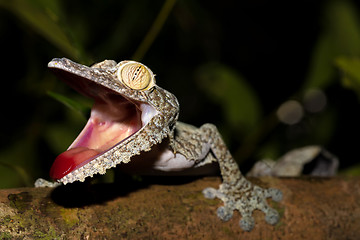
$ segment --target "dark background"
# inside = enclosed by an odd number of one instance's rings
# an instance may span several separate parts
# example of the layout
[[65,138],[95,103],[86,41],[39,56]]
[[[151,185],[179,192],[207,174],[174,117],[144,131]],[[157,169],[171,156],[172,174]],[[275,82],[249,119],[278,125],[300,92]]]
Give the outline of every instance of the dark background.
[[[181,108],[180,120],[199,126],[207,122],[216,123],[244,172],[257,160],[266,157],[275,159],[291,149],[312,144],[322,145],[338,157],[344,174],[354,173],[358,168],[359,104],[356,92],[343,86],[343,73],[336,65],[336,58],[341,57],[358,58],[360,53],[359,4],[355,1],[328,0],[316,1],[238,1],[234,0],[208,1],[177,0],[163,26],[158,25],[159,31],[148,50],[139,55],[134,55],[163,7],[172,1],[147,1],[143,0],[121,1],[72,1],[18,0],[14,1],[0,1],[1,67],[1,107],[0,187],[13,187],[29,185],[38,177],[48,178],[48,171],[56,156],[68,147],[87,120],[77,112],[68,108],[50,96],[47,92],[51,91],[81,102],[87,101],[53,76],[47,69],[47,63],[54,57],[65,57],[87,65],[106,59],[122,60],[131,59],[140,60],[157,74],[157,84],[178,96]],[[327,105],[321,112],[313,113],[306,112],[301,121],[292,125],[279,123],[274,114],[280,105],[289,100],[296,100],[301,104],[305,91],[316,88],[324,92],[327,98]]]

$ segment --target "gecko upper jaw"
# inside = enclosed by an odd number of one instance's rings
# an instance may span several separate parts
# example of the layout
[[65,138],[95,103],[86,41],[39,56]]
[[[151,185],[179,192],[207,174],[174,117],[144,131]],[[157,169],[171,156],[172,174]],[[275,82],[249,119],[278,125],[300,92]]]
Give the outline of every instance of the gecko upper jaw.
[[[95,100],[94,104],[91,111],[91,115],[86,125],[79,135],[65,152],[61,153],[55,160],[50,171],[50,176],[54,179],[61,182],[70,182],[83,179],[71,178],[76,180],[67,180],[66,176],[70,175],[74,172],[81,172],[85,165],[97,165],[93,162],[103,161],[102,156],[143,129],[158,112],[154,107],[144,102],[129,99],[121,94],[91,79],[95,73],[105,74],[104,71],[97,69],[91,69],[85,66],[77,64],[67,59],[55,59],[47,65],[55,71],[56,75],[78,91]],[[89,72],[89,78],[78,69],[84,69]],[[106,166],[116,166],[111,163]],[[99,174],[103,171],[100,167]],[[84,176],[89,175],[85,173]]]

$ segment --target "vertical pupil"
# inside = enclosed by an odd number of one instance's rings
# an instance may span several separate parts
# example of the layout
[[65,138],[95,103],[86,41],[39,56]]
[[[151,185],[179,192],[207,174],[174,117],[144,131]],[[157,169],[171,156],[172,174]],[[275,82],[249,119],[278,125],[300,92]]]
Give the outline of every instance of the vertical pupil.
[[139,66],[135,69],[134,74],[132,80],[136,79],[141,70],[141,66]]

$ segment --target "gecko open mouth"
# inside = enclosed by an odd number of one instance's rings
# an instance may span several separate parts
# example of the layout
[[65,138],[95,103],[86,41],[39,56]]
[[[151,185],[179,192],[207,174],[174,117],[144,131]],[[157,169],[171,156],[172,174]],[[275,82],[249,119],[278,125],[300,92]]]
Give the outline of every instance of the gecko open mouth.
[[55,160],[50,171],[50,175],[53,179],[58,180],[95,159],[99,156],[108,151],[139,131],[157,114],[157,110],[149,104],[134,100],[131,100],[114,91],[87,78],[62,69],[53,68],[53,70],[58,77],[67,83],[79,92],[95,100],[91,111],[91,115],[84,128],[67,150],[59,155]]

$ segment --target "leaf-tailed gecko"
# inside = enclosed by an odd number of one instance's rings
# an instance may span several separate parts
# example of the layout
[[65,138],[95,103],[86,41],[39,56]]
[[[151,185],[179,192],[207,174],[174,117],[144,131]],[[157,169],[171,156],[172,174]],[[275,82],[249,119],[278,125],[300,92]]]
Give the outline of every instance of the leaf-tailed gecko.
[[[218,164],[222,178],[222,183],[218,189],[210,188],[203,189],[203,193],[206,198],[220,198],[225,204],[217,209],[217,216],[225,222],[231,218],[234,210],[238,210],[242,216],[240,223],[242,229],[250,231],[254,226],[253,210],[258,209],[264,212],[266,222],[273,225],[279,221],[279,213],[268,205],[266,199],[270,197],[275,201],[280,201],[282,197],[281,191],[277,189],[264,189],[251,183],[243,176],[215,126],[211,124],[204,124],[199,128],[177,121],[179,113],[179,104],[175,96],[169,92],[156,85],[154,73],[146,66],[136,61],[122,61],[118,63],[112,60],[106,60],[95,64],[90,67],[79,64],[65,58],[60,59],[55,58],[47,65],[57,76],[79,92],[95,100],[91,115],[85,127],[69,148],[55,159],[50,171],[50,176],[55,180],[64,184],[81,181],[96,174],[104,174],[109,169],[118,165],[127,167],[133,172],[154,174],[186,172],[191,173],[207,170],[206,166],[214,163]],[[150,159],[140,159],[136,155],[142,156],[145,152],[153,152]]]

